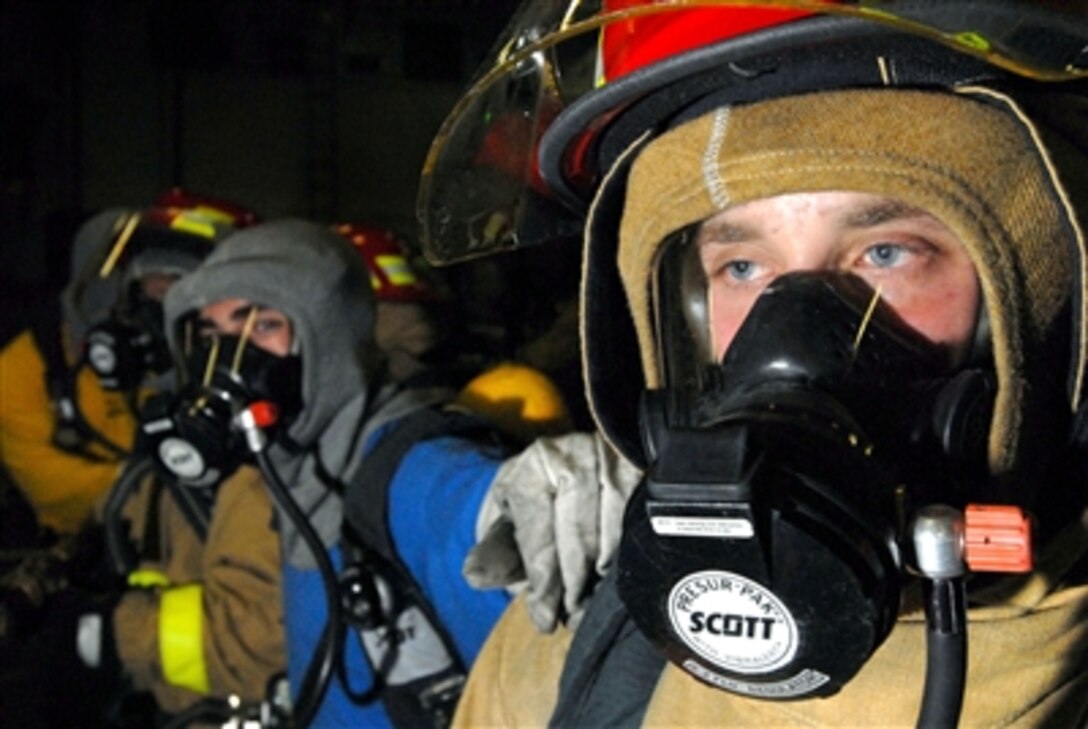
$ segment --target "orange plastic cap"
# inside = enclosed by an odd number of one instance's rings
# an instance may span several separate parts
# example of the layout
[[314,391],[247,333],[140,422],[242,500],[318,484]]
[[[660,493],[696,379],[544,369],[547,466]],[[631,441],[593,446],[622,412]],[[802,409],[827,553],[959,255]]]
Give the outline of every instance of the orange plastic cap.
[[975,572],[1023,573],[1032,571],[1033,565],[1030,521],[1019,507],[1003,505],[968,505],[965,511],[965,559],[969,568]]

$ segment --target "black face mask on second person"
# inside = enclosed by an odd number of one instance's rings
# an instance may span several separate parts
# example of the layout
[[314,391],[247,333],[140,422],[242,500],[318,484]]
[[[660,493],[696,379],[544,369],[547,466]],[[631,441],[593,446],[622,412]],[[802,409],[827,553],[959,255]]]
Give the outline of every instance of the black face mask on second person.
[[86,362],[97,375],[104,389],[114,391],[129,391],[140,385],[149,373],[163,373],[170,367],[171,359],[163,331],[163,310],[159,302],[140,297],[123,316],[115,314],[90,329],[86,337],[85,354]]
[[986,436],[993,399],[992,374],[986,370],[965,370],[949,375],[946,359],[884,311],[866,320],[873,293],[859,281],[843,274],[800,274],[779,277],[756,303],[720,366],[709,368],[699,392],[650,391],[643,400],[641,425],[648,466],[645,479],[628,504],[618,562],[618,592],[639,629],[673,662],[698,679],[717,688],[757,698],[796,699],[835,694],[855,674],[886,637],[898,615],[901,582],[912,557],[906,524],[919,507],[937,502],[959,506],[967,500],[964,486],[983,473]]
[[247,431],[255,425],[263,430],[281,432],[301,410],[301,359],[296,355],[278,357],[234,336],[222,336],[200,343],[186,360],[186,382],[178,392],[149,402],[141,417],[140,438],[144,450],[150,453],[164,473],[192,486],[210,486],[228,476],[243,463],[253,461],[253,447],[247,440]]

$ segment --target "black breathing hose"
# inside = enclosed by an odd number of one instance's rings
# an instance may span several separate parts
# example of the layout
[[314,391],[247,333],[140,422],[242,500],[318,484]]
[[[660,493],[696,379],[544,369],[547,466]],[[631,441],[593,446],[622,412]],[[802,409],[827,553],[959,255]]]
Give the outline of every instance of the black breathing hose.
[[106,543],[112,569],[118,574],[126,576],[137,568],[137,560],[127,539],[122,518],[122,507],[135,490],[143,477],[153,469],[154,464],[151,456],[143,456],[129,460],[117,481],[111,489],[105,505],[104,520]]
[[194,487],[187,486],[176,478],[166,479],[166,486],[173,496],[176,503],[183,513],[187,521],[196,533],[201,543],[206,542],[209,526],[210,512],[202,509],[194,494]]
[[966,677],[967,644],[965,579],[961,576],[947,578],[935,578],[924,582],[924,590],[927,630],[927,662],[922,705],[917,725],[918,729],[952,729],[957,726],[962,707]]
[[160,729],[183,729],[197,722],[223,724],[231,719],[231,707],[225,700],[211,697],[206,697],[172,717],[163,725]]
[[925,578],[922,583],[927,633],[927,662],[922,703],[917,724],[918,729],[953,729],[957,726],[962,708],[966,676],[967,644],[967,618],[965,577],[967,566],[965,561],[966,525],[964,512],[942,503],[923,506],[915,515],[912,530],[915,562],[919,573]]
[[296,729],[303,729],[310,724],[322,702],[335,668],[337,648],[343,640],[343,631],[338,586],[333,565],[321,540],[299,507],[263,450],[256,452],[259,467],[267,478],[269,489],[278,506],[284,511],[312,553],[319,570],[326,595],[328,615],[325,627],[308,665],[298,691],[299,702],[292,711],[292,726]]

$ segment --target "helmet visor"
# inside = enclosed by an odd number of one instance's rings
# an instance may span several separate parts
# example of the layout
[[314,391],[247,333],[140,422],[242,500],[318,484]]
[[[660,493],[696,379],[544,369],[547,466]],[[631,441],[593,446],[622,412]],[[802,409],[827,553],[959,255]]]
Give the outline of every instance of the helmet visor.
[[[543,135],[564,110],[589,93],[656,62],[714,42],[817,15],[848,16],[877,23],[894,30],[929,39],[1016,75],[1039,81],[1060,81],[1088,77],[1088,2],[903,0],[864,3],[859,0],[727,0],[692,2],[645,3],[629,0],[593,1],[527,0],[515,15],[469,90],[448,116],[432,144],[423,169],[417,206],[425,254],[434,263],[448,263],[577,234],[583,213],[564,191],[542,179],[537,150]],[[608,122],[608,113],[597,117],[572,144],[576,161],[578,145],[588,145],[599,127]],[[562,175],[576,182],[583,173],[576,163],[564,167]],[[690,28],[717,28],[693,39]]]

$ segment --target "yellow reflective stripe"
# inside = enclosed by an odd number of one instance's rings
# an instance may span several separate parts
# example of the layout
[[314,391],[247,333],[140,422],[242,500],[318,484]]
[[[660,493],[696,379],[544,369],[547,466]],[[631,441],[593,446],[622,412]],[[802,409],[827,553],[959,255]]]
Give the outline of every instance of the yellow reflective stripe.
[[148,569],[135,570],[127,576],[127,584],[131,587],[141,588],[168,587],[171,583],[167,576],[163,573],[156,570]]
[[235,220],[233,215],[221,209],[205,205],[196,205],[193,211],[206,217],[214,222],[233,225]]
[[399,255],[384,254],[374,257],[378,266],[386,275],[392,284],[398,286],[407,286],[414,285],[417,281],[413,272],[406,259]]
[[202,588],[198,583],[168,589],[161,593],[159,609],[159,646],[164,679],[171,684],[203,694],[209,693],[209,686],[203,648],[202,621]]
[[210,239],[215,239],[216,231],[214,224],[201,216],[196,216],[182,212],[169,224],[172,229],[188,233]]

